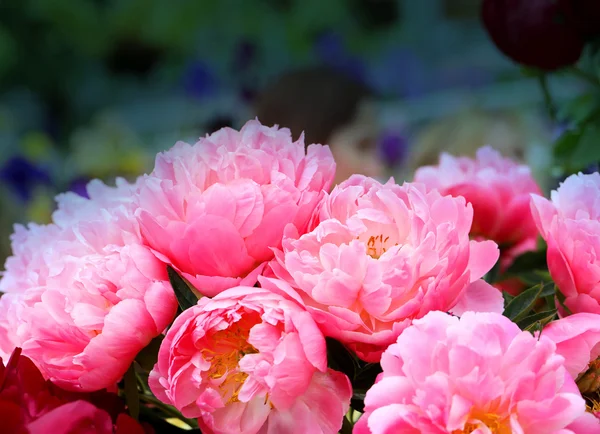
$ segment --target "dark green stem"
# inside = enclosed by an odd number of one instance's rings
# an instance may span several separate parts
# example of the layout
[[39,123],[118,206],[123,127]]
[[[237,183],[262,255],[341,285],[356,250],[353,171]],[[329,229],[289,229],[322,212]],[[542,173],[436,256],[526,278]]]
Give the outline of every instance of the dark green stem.
[[341,430],[338,432],[341,434],[352,434],[353,430],[353,425],[351,421],[345,416],[343,419],[343,424]]
[[556,121],[556,108],[550,93],[547,79],[547,75],[541,72],[538,78],[543,95],[544,101],[547,109],[550,116],[551,120]]
[[197,426],[196,421],[186,418],[177,410],[171,406],[164,403],[153,396],[149,395],[140,395],[141,401],[145,402],[154,406],[158,408],[164,413],[170,416],[181,420],[190,426],[195,427]]
[[591,74],[576,67],[568,68],[568,72],[572,73],[574,75],[595,86],[600,86],[600,79],[592,74]]
[[135,371],[134,364],[132,363],[127,371],[124,376],[124,382],[125,398],[129,413],[131,417],[137,420],[139,416],[140,407],[139,404],[139,393],[137,383],[137,377]]

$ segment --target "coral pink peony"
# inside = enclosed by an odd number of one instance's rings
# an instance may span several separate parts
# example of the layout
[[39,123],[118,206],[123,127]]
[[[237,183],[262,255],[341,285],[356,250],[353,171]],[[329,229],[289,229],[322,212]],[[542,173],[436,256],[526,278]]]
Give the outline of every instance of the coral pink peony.
[[365,396],[365,412],[355,427],[354,434],[405,433],[443,433],[460,434],[464,433],[579,434],[600,432],[600,423],[593,415],[585,412],[585,402],[563,364],[564,360],[556,351],[554,343],[542,335],[539,340],[527,332],[523,332],[508,319],[498,314],[465,313],[460,319],[440,312],[432,312],[413,323],[383,355],[381,361],[383,372]]
[[107,397],[117,397],[110,394],[96,396],[65,392],[43,378],[40,372],[28,358],[20,355],[20,349],[16,349],[5,367],[0,360],[0,417],[2,421],[2,432],[6,434],[95,434],[141,434],[153,432],[149,427],[144,428],[124,413],[112,415],[104,409],[94,405],[92,401],[107,403]]
[[510,247],[529,241],[534,250],[538,233],[530,211],[530,193],[541,194],[541,190],[533,178],[528,166],[518,164],[508,158],[504,158],[491,147],[487,146],[478,150],[475,159],[463,157],[455,157],[445,153],[441,153],[439,166],[429,166],[418,169],[415,175],[415,182],[422,182],[430,188],[437,188],[443,195],[463,196],[473,207],[474,216],[471,232],[472,236],[493,240],[502,247]]
[[[552,322],[545,327],[542,332],[543,336],[554,341],[557,347],[557,353],[561,355],[565,358],[565,365],[572,377],[576,379],[586,372],[592,362],[600,368],[600,363],[595,362],[600,356],[600,315],[587,313],[579,313]],[[600,384],[595,385],[600,389]]]
[[[54,216],[54,224],[44,227],[18,228],[13,240],[14,256],[8,260],[0,288],[8,292],[0,301],[0,349],[7,353],[10,343],[23,347],[23,353],[33,360],[46,378],[67,389],[89,391],[102,389],[118,382],[137,354],[156,336],[163,332],[175,315],[177,303],[166,276],[166,268],[141,241],[135,220],[130,186],[122,184],[114,190],[93,182],[89,188],[90,201],[72,194],[59,197],[59,209]],[[42,234],[37,248],[38,234]]]
[[588,175],[573,175],[567,178],[556,191],[551,192],[551,201],[539,196],[534,195],[531,204],[532,212],[539,230],[548,245],[547,260],[550,274],[565,298],[564,304],[572,313],[583,312],[600,313],[600,174],[595,173]]
[[498,249],[493,241],[478,242],[468,240],[473,208],[462,198],[443,196],[437,191],[428,191],[420,184],[397,185],[391,180],[385,186],[372,179],[356,175],[339,185],[324,200],[309,233],[299,236],[291,227],[283,241],[283,250],[276,253],[277,261],[271,264],[274,273],[297,288],[306,304],[326,335],[336,338],[347,345],[366,361],[378,361],[381,354],[412,321],[432,310],[452,311],[457,314],[468,310],[503,311],[503,302],[501,293],[480,279],[498,260]]
[[192,145],[180,142],[167,152],[157,155],[154,172],[140,181],[138,217],[144,239],[162,260],[171,264],[203,294],[213,296],[225,289],[238,285],[254,285],[266,262],[274,258],[271,248],[280,246],[284,227],[291,222],[301,234],[324,191],[329,190],[334,174],[335,166],[329,147],[311,144],[305,151],[303,137],[293,143],[289,129],[266,128],[257,121],[249,121],[239,132],[229,128],[224,128]]
[[[150,375],[149,385],[158,398],[178,408],[184,416],[198,419],[202,431],[206,433],[280,434],[291,433],[336,433],[341,427],[343,418],[348,409],[352,390],[348,379],[345,375],[327,368],[325,340],[309,313],[292,300],[286,299],[270,291],[273,281],[264,279],[262,283],[265,288],[236,287],[223,292],[212,299],[202,298],[197,305],[183,312],[174,322],[161,346],[157,363]],[[284,282],[276,282],[280,290],[286,288]]]

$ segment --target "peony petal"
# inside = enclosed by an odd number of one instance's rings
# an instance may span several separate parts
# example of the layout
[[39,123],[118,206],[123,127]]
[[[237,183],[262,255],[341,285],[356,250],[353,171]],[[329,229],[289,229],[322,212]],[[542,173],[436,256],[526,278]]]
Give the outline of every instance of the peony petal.
[[455,305],[449,310],[452,314],[460,316],[468,311],[479,312],[489,312],[502,313],[504,310],[504,299],[500,291],[482,280],[477,280],[467,286],[465,291]]

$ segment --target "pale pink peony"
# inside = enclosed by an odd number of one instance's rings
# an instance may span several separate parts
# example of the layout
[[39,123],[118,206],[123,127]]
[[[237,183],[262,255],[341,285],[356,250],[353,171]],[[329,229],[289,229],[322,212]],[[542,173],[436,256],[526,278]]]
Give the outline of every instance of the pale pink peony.
[[548,244],[547,259],[550,274],[565,298],[564,304],[572,313],[583,312],[600,313],[600,174],[594,173],[587,175],[580,174],[568,177],[557,190],[551,193],[551,201],[539,196],[533,195],[531,203],[532,213],[542,236]]
[[541,194],[541,190],[531,174],[530,168],[503,157],[493,148],[486,146],[478,150],[475,159],[464,157],[455,157],[445,153],[441,154],[438,166],[428,166],[418,169],[415,174],[415,181],[424,183],[430,188],[437,188],[443,195],[463,196],[473,207],[474,215],[471,236],[492,240],[507,249],[522,243],[528,243],[534,250],[538,233],[530,211],[530,194]]
[[[139,351],[164,330],[174,317],[177,305],[175,297],[167,279],[166,268],[140,240],[136,221],[132,214],[133,200],[130,187],[123,184],[114,190],[94,182],[90,186],[91,201],[70,194],[59,197],[59,209],[54,216],[55,223],[45,227],[18,228],[13,240],[14,256],[8,260],[0,288],[8,292],[0,301],[0,351],[7,353],[10,343],[23,348],[23,353],[33,360],[45,377],[66,389],[87,391],[103,389],[119,381]],[[43,235],[36,250],[37,233]],[[104,196],[95,199],[99,190]]]
[[[327,358],[324,338],[308,312],[293,300],[282,297],[270,291],[271,280],[261,280],[264,288],[238,287],[230,289],[210,299],[204,298],[195,306],[185,311],[175,320],[160,348],[157,363],[150,375],[149,384],[155,395],[164,402],[176,406],[187,418],[197,418],[203,433],[232,434],[338,433],[347,410],[352,392],[349,380],[345,375],[327,368]],[[293,293],[283,282],[276,282],[279,290],[283,288]]]
[[600,356],[600,315],[588,313],[579,313],[552,322],[545,327],[541,334],[555,342],[557,349],[557,353],[561,355],[565,358],[565,365],[572,377],[576,379],[590,367],[590,363],[595,362]]
[[496,263],[499,253],[493,241],[478,242],[468,240],[473,208],[462,198],[443,196],[437,191],[426,191],[423,185],[409,183],[399,186],[391,180],[385,185],[357,174],[339,185],[325,198],[309,233],[299,236],[291,227],[284,238],[282,251],[276,253],[277,262],[271,264],[274,273],[294,286],[327,336],[334,337],[347,345],[364,360],[371,362],[378,361],[381,354],[413,320],[433,310],[452,311],[458,315],[466,310],[503,311],[503,302],[501,293],[480,279]]
[[575,383],[564,367],[564,358],[557,354],[554,343],[543,335],[538,339],[527,332],[522,331],[506,317],[492,313],[487,314],[468,312],[459,319],[440,312],[432,312],[413,323],[383,355],[381,361],[383,372],[365,396],[365,412],[355,427],[354,434],[413,433],[440,434],[444,433],[459,434],[473,433],[484,434],[590,434],[600,432],[600,422],[591,414],[585,412],[586,407]]
[[268,128],[255,121],[249,121],[239,132],[229,128],[222,129],[192,145],[180,142],[170,150],[157,156],[154,171],[140,181],[138,218],[144,240],[162,260],[171,264],[203,294],[213,296],[225,289],[238,285],[254,285],[266,262],[274,258],[271,248],[280,246],[284,227],[291,222],[301,234],[305,231],[308,221],[324,191],[329,189],[334,175],[335,164],[328,146],[311,145],[305,150],[303,138],[293,143],[289,129]]

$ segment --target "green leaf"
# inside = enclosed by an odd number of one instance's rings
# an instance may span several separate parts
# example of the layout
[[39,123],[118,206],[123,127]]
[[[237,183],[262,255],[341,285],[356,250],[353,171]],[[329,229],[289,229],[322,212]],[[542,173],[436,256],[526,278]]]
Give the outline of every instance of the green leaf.
[[581,130],[567,130],[562,133],[560,137],[556,140],[554,144],[553,153],[554,157],[560,165],[564,165],[566,161],[574,151],[577,147],[581,136]]
[[585,93],[577,96],[565,104],[563,104],[557,115],[559,121],[566,122],[572,122],[578,125],[587,122],[597,112],[600,107],[600,101],[594,93]]
[[333,369],[341,372],[347,375],[352,380],[356,377],[357,371],[360,367],[356,358],[342,343],[332,338],[327,337],[326,339],[328,366]]
[[518,322],[517,321],[517,325],[523,330],[528,330],[534,325],[538,324],[542,327],[549,322],[553,320],[556,316],[556,309],[552,309],[540,312],[527,316]]
[[367,391],[374,383],[377,377],[382,371],[381,365],[378,363],[370,363],[362,365],[359,371],[355,376],[352,382],[354,392],[351,401],[351,407],[355,410],[362,412],[364,409],[364,397]]
[[555,288],[556,298],[560,305],[564,310],[567,314],[567,315],[571,315],[572,313],[568,307],[564,304],[565,298],[564,294],[557,288]]
[[545,240],[540,236],[538,236],[537,241],[537,250],[546,252],[547,250],[547,244]]
[[164,335],[159,335],[152,340],[146,347],[139,352],[135,359],[138,363],[144,370],[149,371],[153,368],[157,361],[159,348],[164,338]]
[[537,250],[539,251],[527,252],[517,257],[512,264],[506,271],[503,277],[508,276],[512,276],[516,277],[525,272],[530,272],[533,270],[547,269],[546,254],[546,250]]
[[[539,298],[548,296],[549,292],[548,288],[550,285],[541,283],[524,291],[509,302],[505,309],[503,314],[516,323],[526,317],[528,313],[532,310]],[[554,291],[553,286],[551,291]]]
[[129,414],[133,418],[137,420],[139,416],[140,408],[139,393],[137,385],[137,381],[133,362],[128,369],[124,376],[124,386],[125,398]]
[[523,76],[527,77],[536,78],[543,74],[544,72],[539,69],[533,67],[523,66],[520,69],[520,70]]
[[500,274],[501,266],[501,262],[499,259],[496,263],[488,273],[484,276],[484,280],[488,283],[492,284],[498,281]]
[[505,307],[511,302],[514,297],[515,296],[513,296],[507,292],[503,291],[502,293],[504,300],[504,305]]
[[545,298],[550,296],[554,296],[556,292],[556,288],[553,282],[551,281],[546,281],[541,284],[542,286],[542,290],[540,293],[539,298]]
[[582,132],[577,145],[570,157],[569,164],[576,169],[582,169],[592,164],[598,163],[600,160],[600,127],[595,123],[588,123]]
[[517,277],[526,285],[530,287],[536,285],[540,283],[548,283],[553,281],[548,271],[542,270],[533,270],[533,271],[520,274]]
[[198,300],[201,296],[187,281],[176,272],[171,266],[167,265],[167,271],[169,279],[175,293],[179,305],[182,311],[183,311],[197,304]]

